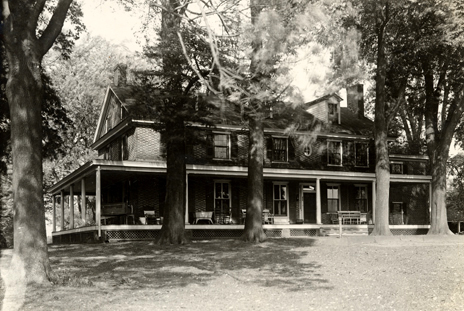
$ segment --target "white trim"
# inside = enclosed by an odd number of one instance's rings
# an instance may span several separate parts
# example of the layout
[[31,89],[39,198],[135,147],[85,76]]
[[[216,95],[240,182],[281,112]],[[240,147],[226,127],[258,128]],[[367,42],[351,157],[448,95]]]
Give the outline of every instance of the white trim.
[[[231,138],[231,134],[230,132],[212,131],[213,137],[213,160],[224,161],[231,160],[232,146]],[[215,141],[215,135],[223,135],[227,136],[227,149],[228,147],[227,153],[227,157],[223,158],[219,157],[216,157],[215,150],[216,146]],[[223,147],[225,146],[218,145],[218,147]]]
[[[273,181],[272,200],[272,211],[274,215],[274,218],[284,219],[289,220],[289,213],[290,215],[289,209],[290,193],[288,185],[288,182],[277,181]],[[284,186],[286,187],[286,200],[285,200],[287,204],[286,209],[286,215],[282,216],[283,215],[276,215],[274,210],[275,194],[275,185]],[[280,199],[279,199],[278,201],[284,201]]]
[[112,91],[110,86],[108,86],[106,92],[102,105],[100,112],[99,118],[97,124],[96,133],[95,131],[94,139],[93,143],[95,143],[97,140],[101,131],[102,123],[106,109],[107,105],[107,101],[109,96],[110,90]]

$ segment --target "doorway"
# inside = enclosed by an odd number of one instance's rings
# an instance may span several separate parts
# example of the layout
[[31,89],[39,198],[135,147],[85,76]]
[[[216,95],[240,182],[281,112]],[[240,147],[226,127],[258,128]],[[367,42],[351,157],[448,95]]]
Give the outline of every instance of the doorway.
[[317,224],[317,214],[316,191],[316,184],[310,183],[301,183],[300,186],[300,200],[301,200],[299,217],[302,222],[306,224]]
[[317,222],[316,217],[316,195],[315,193],[307,192],[308,193],[303,193],[303,201],[304,219],[304,223],[309,223],[314,224]]

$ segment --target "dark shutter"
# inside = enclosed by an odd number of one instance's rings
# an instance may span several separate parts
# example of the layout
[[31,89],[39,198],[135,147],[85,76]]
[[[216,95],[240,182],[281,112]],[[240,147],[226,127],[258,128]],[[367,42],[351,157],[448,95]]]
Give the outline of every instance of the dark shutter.
[[231,158],[237,158],[238,156],[238,138],[236,133],[232,133],[230,136],[231,142]]
[[208,158],[213,158],[214,156],[214,136],[213,134],[209,134],[207,135],[206,148],[206,154]]
[[273,148],[272,137],[265,137],[266,145],[266,159],[272,161],[272,154]]
[[288,140],[288,160],[291,161],[295,160],[295,141],[292,137],[289,137]]

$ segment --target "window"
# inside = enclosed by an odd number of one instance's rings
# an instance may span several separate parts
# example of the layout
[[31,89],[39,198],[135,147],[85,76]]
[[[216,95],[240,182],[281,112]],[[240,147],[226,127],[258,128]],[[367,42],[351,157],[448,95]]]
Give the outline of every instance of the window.
[[401,162],[391,162],[390,165],[390,170],[391,174],[403,174],[403,163]]
[[328,161],[328,165],[334,165],[341,166],[342,164],[342,146],[341,141],[328,141],[327,143]]
[[274,186],[273,193],[274,191],[273,200],[273,212],[275,216],[287,216],[288,204],[288,198],[287,185],[285,184],[279,184],[275,183]]
[[273,156],[272,160],[274,161],[285,162],[288,160],[288,151],[287,153],[288,147],[288,139],[286,138],[280,138],[274,137],[272,138],[273,142],[273,148],[272,153],[273,151]]
[[403,202],[392,202],[389,223],[392,225],[400,225],[405,224],[403,204]]
[[338,109],[337,104],[330,103],[328,104],[328,108],[329,116],[335,117],[336,115],[337,117]]
[[129,158],[129,150],[128,141],[128,137],[129,136],[125,135],[122,137],[122,141],[121,148],[122,155],[121,159],[124,160],[128,160]]
[[369,151],[369,147],[368,143],[360,142],[356,142],[355,145],[355,166],[366,167],[368,166]]
[[328,212],[337,212],[339,209],[339,186],[337,185],[328,185],[327,188],[327,196]]
[[305,146],[303,150],[303,152],[304,156],[308,157],[311,156],[312,152],[312,150],[311,146]]
[[215,204],[214,208],[216,221],[218,223],[225,223],[230,221],[231,211],[231,206],[230,202],[231,198],[231,189],[229,181],[215,181],[215,185],[214,194],[215,199],[214,204]]
[[355,185],[355,210],[365,213],[369,212],[368,211],[368,203],[367,198],[368,200],[367,193],[367,186],[365,185]]
[[229,159],[230,157],[230,135],[228,134],[214,134],[214,158],[221,159]]

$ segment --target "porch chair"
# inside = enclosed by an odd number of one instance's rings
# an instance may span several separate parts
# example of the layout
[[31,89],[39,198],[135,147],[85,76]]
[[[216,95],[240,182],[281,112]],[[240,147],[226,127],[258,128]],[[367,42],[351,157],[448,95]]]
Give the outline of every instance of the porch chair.
[[263,223],[266,224],[272,224],[273,222],[273,216],[268,209],[264,209],[263,212],[262,216],[263,220]]
[[157,224],[157,219],[154,210],[144,210],[144,213],[146,224]]
[[241,209],[241,223],[243,224],[245,223],[246,215],[246,209]]
[[135,218],[133,210],[133,206],[132,205],[128,205],[128,209],[130,209],[130,213],[126,214],[125,217],[125,224],[129,224],[129,219],[131,219],[130,225],[131,224],[135,224]]

